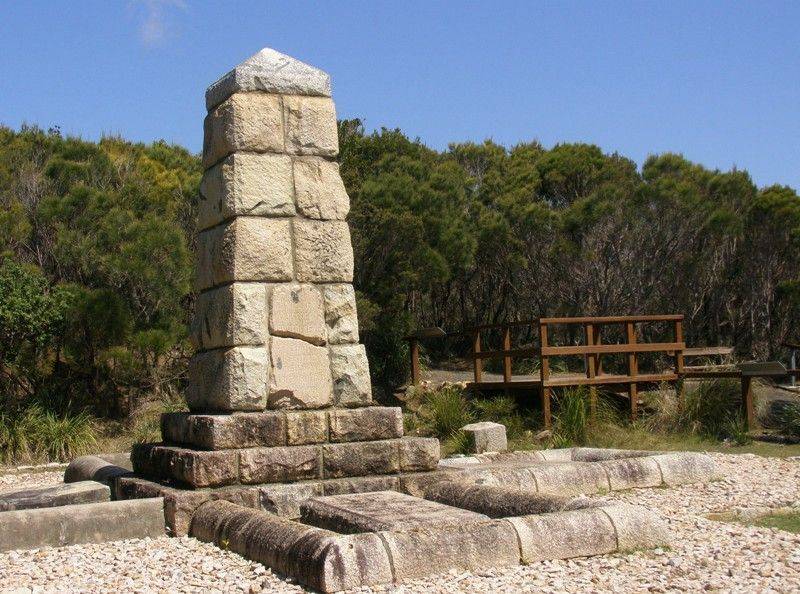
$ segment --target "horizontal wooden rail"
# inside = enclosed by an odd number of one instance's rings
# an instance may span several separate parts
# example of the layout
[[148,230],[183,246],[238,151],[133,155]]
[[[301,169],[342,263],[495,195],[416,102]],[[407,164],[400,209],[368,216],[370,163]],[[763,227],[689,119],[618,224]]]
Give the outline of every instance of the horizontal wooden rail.
[[587,377],[552,377],[542,383],[546,387],[563,387],[581,385],[587,385],[591,386],[621,384],[628,384],[637,382],[642,383],[656,383],[668,381],[676,381],[679,376],[674,373],[655,373],[653,374],[638,374],[634,376],[628,375],[599,375],[591,378]]
[[533,347],[529,348],[523,348],[504,350],[483,351],[478,353],[474,353],[470,356],[474,359],[491,359],[505,357],[531,357],[539,355],[540,349]]
[[553,318],[540,318],[538,322],[544,324],[596,324],[594,325],[634,322],[634,323],[643,322],[676,321],[682,321],[685,317],[680,314],[671,314],[669,315],[652,315],[630,316],[581,317]]
[[548,356],[584,355],[593,354],[607,354],[649,352],[661,352],[681,350],[685,347],[684,343],[641,343],[627,344],[624,343],[620,344],[584,345],[562,346],[556,346],[544,347],[540,349],[541,355]]

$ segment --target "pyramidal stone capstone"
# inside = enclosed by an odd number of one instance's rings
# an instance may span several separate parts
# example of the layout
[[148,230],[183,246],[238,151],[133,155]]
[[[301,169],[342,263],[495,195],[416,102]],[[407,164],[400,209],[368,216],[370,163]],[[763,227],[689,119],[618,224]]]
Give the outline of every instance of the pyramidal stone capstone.
[[[327,73],[270,49],[264,49],[215,82],[206,93],[208,112],[204,122],[203,173],[198,210],[196,301],[190,335],[195,351],[189,365],[187,396],[189,412],[165,414],[162,418],[162,443],[135,446],[131,456],[136,474],[162,485],[216,490],[212,496],[251,497],[253,488],[278,483],[352,481],[335,489],[354,489],[372,486],[391,487],[401,474],[435,470],[439,457],[438,440],[404,436],[401,409],[374,405],[367,358],[359,336],[353,277],[353,252],[348,224],[349,198],[339,173],[336,114]],[[162,493],[162,487],[152,486],[144,489]]]
[[238,92],[259,91],[281,94],[292,94],[331,97],[330,76],[323,71],[269,48],[265,48],[246,60],[211,85],[206,92],[206,106],[209,110],[218,105],[233,94]]

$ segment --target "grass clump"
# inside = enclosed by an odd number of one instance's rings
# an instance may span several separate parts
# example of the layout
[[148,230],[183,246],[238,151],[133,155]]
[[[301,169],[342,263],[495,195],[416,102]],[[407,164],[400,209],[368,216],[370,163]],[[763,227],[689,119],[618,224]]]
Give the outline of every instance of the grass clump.
[[789,512],[775,512],[758,518],[751,523],[756,526],[768,528],[775,528],[781,530],[800,534],[800,511],[793,511]]
[[692,388],[686,390],[682,403],[673,389],[664,385],[659,391],[650,394],[646,402],[647,408],[653,411],[644,423],[651,431],[680,433],[718,440],[730,440],[740,446],[751,442],[741,410],[741,391],[738,381],[723,378],[699,382]]
[[63,462],[93,450],[97,444],[94,419],[86,412],[67,413],[59,414],[52,411],[48,411],[37,405],[27,407],[0,414],[0,461],[4,464],[19,464],[49,462]]
[[800,403],[794,402],[787,403],[778,416],[777,423],[781,433],[789,437],[800,439]]

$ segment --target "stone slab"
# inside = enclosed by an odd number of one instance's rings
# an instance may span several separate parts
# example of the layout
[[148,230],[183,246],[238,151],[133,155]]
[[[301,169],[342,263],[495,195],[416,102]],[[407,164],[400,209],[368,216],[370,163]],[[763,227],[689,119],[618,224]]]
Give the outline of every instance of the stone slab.
[[205,350],[237,346],[256,346],[265,344],[268,340],[267,317],[267,285],[259,283],[234,283],[199,293],[195,302],[195,312],[190,331],[190,336],[194,349]]
[[331,442],[349,442],[399,438],[403,436],[403,422],[402,409],[398,407],[383,407],[371,406],[357,409],[331,409],[328,414],[330,427],[329,433]]
[[327,329],[327,340],[328,344],[359,343],[359,331],[355,293],[351,284],[327,284],[322,287],[325,306],[325,318]]
[[269,331],[272,336],[295,338],[309,342],[315,345],[325,344],[327,332],[324,314],[324,305],[322,293],[316,285],[288,283],[272,285],[270,294]]
[[236,216],[291,216],[295,214],[292,159],[287,155],[244,153],[234,153],[205,172],[200,187],[200,198],[198,206],[198,229],[206,229]]
[[98,543],[116,540],[139,538],[153,538],[165,535],[164,514],[164,504],[162,498],[127,501],[116,501],[14,511],[0,512],[0,551],[37,548],[49,546],[56,547],[86,543]]
[[327,97],[294,96],[283,96],[285,131],[285,148],[286,152],[297,155],[315,155],[329,157],[335,157],[338,153],[338,133],[335,108],[332,100]]
[[271,94],[254,92],[252,93],[236,93],[208,113],[204,122],[204,138],[202,163],[205,168],[209,168],[230,154],[241,151],[261,153],[265,152],[284,153],[284,116],[283,101],[280,96]]
[[333,387],[331,378],[328,351],[326,347],[314,345],[299,339],[273,336],[270,341],[270,376],[268,406],[274,409],[310,409],[330,406],[333,402]]
[[372,401],[371,382],[367,357],[365,348],[363,344],[336,344],[329,347],[330,367],[333,384],[333,390],[334,400],[337,406],[349,407],[368,406]]
[[320,221],[296,218],[293,224],[295,247],[295,267],[297,278],[300,282],[334,283],[353,282],[353,254],[349,228],[345,221]]
[[334,161],[318,157],[297,157],[293,161],[295,196],[298,211],[307,218],[322,220],[344,220],[349,212],[349,199],[339,172],[339,165]]
[[268,349],[264,347],[241,346],[228,349],[218,349],[197,353],[190,359],[188,372],[189,382],[186,397],[189,408],[195,412],[228,411],[258,411],[266,408],[268,380],[269,376]]
[[291,244],[291,223],[289,219],[241,216],[201,232],[197,234],[197,289],[201,291],[219,285],[235,282],[278,282],[291,280],[294,275]]
[[239,481],[244,484],[252,484],[286,482],[291,482],[316,478],[322,478],[322,460],[319,448],[315,446],[292,446],[272,448],[255,448],[240,450],[239,475]]
[[270,48],[264,48],[241,63],[207,88],[206,95],[206,107],[210,110],[235,93],[254,91],[263,91],[271,93],[286,94],[331,96],[330,76],[323,71]]
[[304,523],[342,533],[376,532],[384,530],[402,531],[461,524],[489,519],[485,515],[392,491],[373,492],[312,498],[301,504],[301,519]]
[[68,505],[103,502],[110,500],[110,490],[108,486],[95,481],[88,480],[52,486],[39,487],[4,493],[0,494],[0,512],[29,509],[55,507]]

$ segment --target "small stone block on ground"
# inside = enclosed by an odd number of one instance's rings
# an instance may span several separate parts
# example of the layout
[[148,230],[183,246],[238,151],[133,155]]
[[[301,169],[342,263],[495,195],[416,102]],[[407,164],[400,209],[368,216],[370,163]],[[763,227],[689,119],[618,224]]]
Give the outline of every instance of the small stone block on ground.
[[508,447],[505,426],[501,424],[492,422],[477,422],[462,427],[468,439],[471,453],[500,452],[506,451]]
[[362,493],[312,498],[300,505],[302,522],[341,533],[376,532],[384,530],[401,531],[414,530],[420,528],[438,528],[445,525],[456,525],[489,519],[485,515],[392,491],[381,491],[377,492]]

